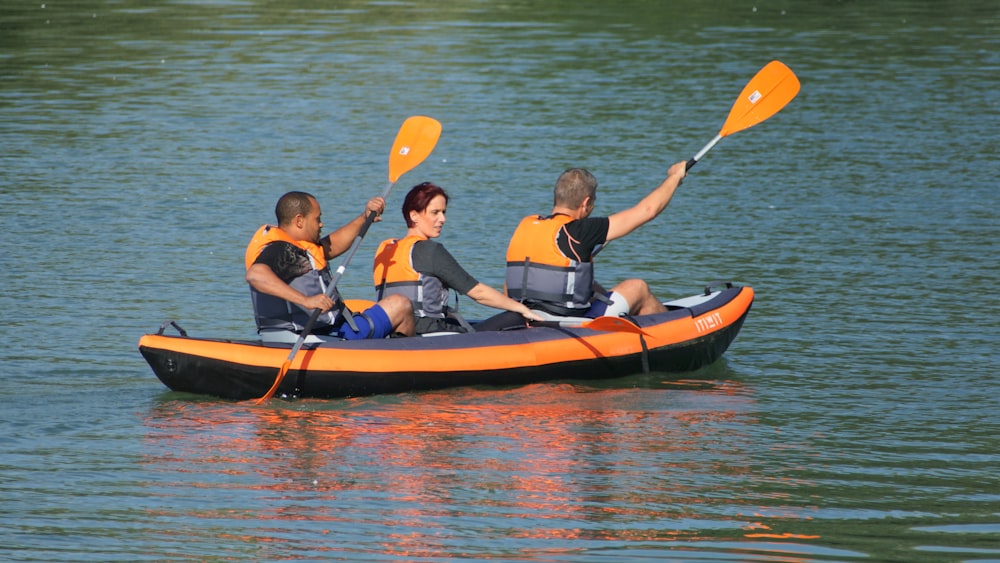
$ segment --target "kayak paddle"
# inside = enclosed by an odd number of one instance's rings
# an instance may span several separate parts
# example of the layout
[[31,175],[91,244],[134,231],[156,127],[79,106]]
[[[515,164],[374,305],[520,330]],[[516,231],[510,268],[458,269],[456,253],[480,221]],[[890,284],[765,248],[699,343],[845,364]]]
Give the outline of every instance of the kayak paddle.
[[601,331],[612,332],[624,332],[649,336],[643,329],[634,323],[621,317],[602,316],[588,321],[530,321],[531,326],[542,327],[569,328],[584,328]]
[[796,96],[800,88],[800,82],[791,69],[779,61],[775,60],[767,64],[750,80],[734,103],[720,132],[692,158],[687,163],[686,169],[690,170],[703,156],[723,138],[731,134],[751,127],[767,119],[777,113]]
[[[385,199],[400,177],[417,166],[429,156],[439,139],[442,127],[437,120],[424,116],[411,116],[405,120],[397,134],[389,157],[388,166],[389,170],[388,185],[381,195]],[[290,366],[322,311],[315,308],[295,343],[288,357],[282,365],[273,384],[266,394],[256,400],[254,404],[261,404],[273,396],[283,380]],[[325,293],[328,297],[332,297],[335,288],[375,218],[375,214],[371,213],[366,218],[364,223],[341,264],[337,268]]]

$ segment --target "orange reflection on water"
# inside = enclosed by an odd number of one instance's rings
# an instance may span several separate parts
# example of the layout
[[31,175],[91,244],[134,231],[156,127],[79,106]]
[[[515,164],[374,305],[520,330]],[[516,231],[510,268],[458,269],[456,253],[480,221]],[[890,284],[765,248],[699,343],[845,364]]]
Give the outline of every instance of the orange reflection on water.
[[[753,404],[742,386],[729,382],[695,389],[582,389],[569,385],[535,385],[504,391],[471,389],[351,400],[276,402],[264,407],[215,402],[165,402],[147,414],[146,462],[173,476],[186,475],[167,490],[225,492],[242,499],[229,513],[210,506],[216,500],[210,492],[205,506],[172,515],[179,518],[253,520],[253,542],[286,544],[293,541],[279,522],[309,522],[315,551],[351,549],[320,538],[360,526],[374,529],[378,547],[362,541],[358,548],[405,557],[454,555],[454,538],[472,525],[480,536],[527,540],[598,540],[643,541],[732,539],[751,525],[720,514],[715,505],[745,505],[750,515],[760,498],[740,499],[755,480],[746,454],[752,446]],[[776,538],[779,534],[751,532],[743,537]],[[272,538],[258,526],[266,522],[275,532]]]

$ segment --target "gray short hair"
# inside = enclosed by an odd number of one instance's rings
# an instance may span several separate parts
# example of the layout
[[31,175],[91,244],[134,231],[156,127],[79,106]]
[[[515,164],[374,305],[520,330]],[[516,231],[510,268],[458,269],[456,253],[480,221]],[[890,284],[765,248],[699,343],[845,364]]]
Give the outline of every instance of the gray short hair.
[[588,170],[581,168],[571,168],[564,171],[557,180],[554,190],[554,205],[563,207],[576,208],[580,206],[586,197],[594,198],[598,184],[597,180]]

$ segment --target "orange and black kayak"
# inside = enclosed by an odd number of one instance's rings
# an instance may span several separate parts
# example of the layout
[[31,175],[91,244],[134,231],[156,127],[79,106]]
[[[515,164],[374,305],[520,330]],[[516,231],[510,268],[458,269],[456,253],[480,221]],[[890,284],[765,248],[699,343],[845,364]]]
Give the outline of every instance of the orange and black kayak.
[[[622,325],[595,323],[589,328],[554,324],[510,330],[418,337],[305,344],[296,356],[277,394],[288,397],[335,398],[436,389],[472,385],[511,385],[553,380],[614,378],[646,371],[677,372],[696,370],[717,360],[735,339],[753,302],[753,288],[726,283],[718,288],[707,286],[702,294],[667,302],[667,313],[629,317]],[[266,343],[256,340],[233,340],[190,337],[182,329],[180,335],[163,334],[170,321],[156,333],[142,336],[138,348],[158,378],[171,390],[240,400],[261,397],[270,387],[293,345]]]

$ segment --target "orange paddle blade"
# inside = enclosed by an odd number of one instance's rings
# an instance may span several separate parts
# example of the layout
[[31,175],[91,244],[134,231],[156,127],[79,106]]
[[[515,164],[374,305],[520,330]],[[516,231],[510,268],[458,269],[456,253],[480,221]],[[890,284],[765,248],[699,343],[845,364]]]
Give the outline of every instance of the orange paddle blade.
[[748,83],[734,103],[719,135],[723,137],[753,126],[769,118],[779,111],[795,97],[800,89],[800,82],[788,66],[775,59],[763,67]]
[[396,136],[389,159],[389,181],[394,184],[401,176],[421,163],[432,151],[440,136],[442,128],[441,123],[432,118],[424,116],[411,116],[405,120]]
[[274,396],[274,395],[287,373],[292,361],[292,357],[289,357],[282,365],[271,388],[261,397],[255,400],[254,404],[259,405],[264,403]]
[[585,328],[596,330],[614,332],[628,332],[630,333],[648,335],[643,329],[634,323],[620,317],[600,316],[591,321],[583,323],[581,326]]
[[594,319],[585,321],[573,320],[531,321],[529,325],[539,327],[568,328],[583,328],[600,331],[613,332],[624,332],[649,336],[649,334],[636,324],[626,319],[618,317],[602,316]]

